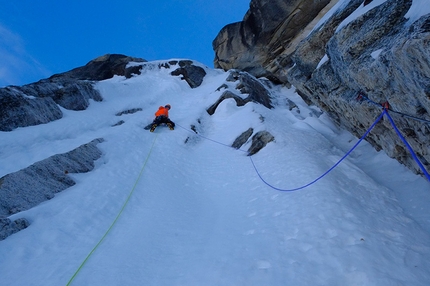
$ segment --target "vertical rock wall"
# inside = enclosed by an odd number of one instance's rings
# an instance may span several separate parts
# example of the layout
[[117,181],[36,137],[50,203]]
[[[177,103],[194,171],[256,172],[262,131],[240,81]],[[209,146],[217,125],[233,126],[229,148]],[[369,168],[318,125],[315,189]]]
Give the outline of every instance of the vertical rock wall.
[[[264,76],[276,82],[294,86],[299,94],[307,101],[318,106],[330,114],[340,125],[358,136],[362,135],[381,112],[380,103],[386,102],[390,103],[390,114],[402,133],[413,148],[429,173],[430,171],[430,151],[428,145],[430,141],[430,15],[425,15],[414,23],[407,23],[405,16],[412,4],[412,0],[388,0],[378,6],[373,7],[372,1],[355,0],[339,2],[344,5],[337,5],[338,1],[318,1],[316,6],[313,0],[291,1],[275,1],[253,0],[243,21],[225,27],[214,40],[215,66],[226,69],[234,68],[245,70],[256,76]],[[422,173],[391,125],[386,119],[376,127],[367,139],[377,150],[383,149],[388,155],[396,159],[417,173]],[[354,11],[369,10],[350,21],[345,21]],[[325,17],[322,24],[317,24],[331,8],[330,14]],[[301,17],[298,23],[297,17],[305,13],[307,17]],[[359,101],[358,95],[364,95]]]

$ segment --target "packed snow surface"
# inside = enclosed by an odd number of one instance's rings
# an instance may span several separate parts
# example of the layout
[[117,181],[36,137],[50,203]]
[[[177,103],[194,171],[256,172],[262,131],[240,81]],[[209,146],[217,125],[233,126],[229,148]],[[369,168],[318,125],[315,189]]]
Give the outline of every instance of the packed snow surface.
[[[252,158],[261,176],[277,188],[289,189],[304,186],[332,167],[358,140],[349,133],[337,128],[328,116],[315,107],[306,105],[293,89],[271,86],[273,110],[252,102],[239,108],[233,99],[224,100],[211,117],[206,111],[227,88],[217,89],[223,84],[239,95],[235,82],[226,82],[227,72],[206,68],[207,74],[202,85],[192,90],[185,81],[169,74],[174,69],[158,68],[158,62],[152,62],[140,75],[127,79],[118,76],[96,84],[105,100],[91,103],[86,111],[63,110],[65,117],[52,123],[0,133],[0,177],[23,168],[52,155],[69,151],[96,138],[105,138],[98,146],[104,152],[93,171],[83,174],[70,174],[77,184],[38,206],[10,217],[14,219],[25,217],[31,222],[30,226],[0,242],[0,285],[292,285],[428,285],[430,281],[430,184],[381,152],[377,152],[364,140],[353,153],[329,174],[311,186],[295,192],[277,191],[262,182],[245,151],[250,147],[250,141],[239,150],[228,147],[243,132],[252,127],[254,131],[267,130],[276,138]],[[153,118],[158,106],[171,103],[170,117],[177,125],[174,131],[159,126],[153,134],[143,129]],[[117,112],[140,107],[140,112],[116,116]],[[126,123],[112,127],[121,120]],[[193,124],[198,133],[190,131]]]

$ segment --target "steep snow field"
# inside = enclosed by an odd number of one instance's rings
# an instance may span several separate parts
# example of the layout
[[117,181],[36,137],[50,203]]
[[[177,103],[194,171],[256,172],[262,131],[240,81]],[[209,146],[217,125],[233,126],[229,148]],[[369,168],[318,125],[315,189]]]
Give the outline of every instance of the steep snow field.
[[[0,177],[23,168],[52,155],[69,151],[96,138],[104,138],[105,142],[98,145],[104,154],[93,171],[85,174],[71,174],[77,184],[31,210],[14,215],[10,219],[25,217],[32,223],[28,228],[0,242],[0,285],[288,285],[429,285],[430,278],[430,183],[409,171],[363,141],[355,151],[333,171],[313,185],[295,192],[283,192],[272,189],[261,181],[246,153],[250,143],[237,150],[224,146],[232,144],[236,137],[249,128],[268,131],[277,138],[254,156],[253,160],[262,177],[277,188],[288,189],[300,187],[312,181],[330,168],[357,142],[357,138],[337,128],[327,116],[315,107],[307,106],[291,88],[271,87],[274,110],[252,102],[238,108],[233,99],[223,101],[211,117],[205,110],[217,100],[224,90],[216,91],[224,83],[237,94],[236,83],[226,81],[227,73],[206,68],[208,74],[200,88],[191,89],[186,82],[169,74],[173,69],[159,69],[154,61],[154,68],[148,68],[139,76],[128,79],[117,77],[96,84],[105,101],[92,103],[86,111],[64,111],[64,118],[48,124],[18,129],[12,132],[0,132]],[[160,126],[153,134],[142,128],[151,122],[158,105],[172,104],[170,117],[178,125],[174,131]],[[143,108],[140,112],[119,116],[114,114],[131,108]],[[290,110],[288,100],[292,101],[298,106]],[[190,130],[190,125],[195,125],[199,136]],[[111,127],[122,119],[125,124]]]

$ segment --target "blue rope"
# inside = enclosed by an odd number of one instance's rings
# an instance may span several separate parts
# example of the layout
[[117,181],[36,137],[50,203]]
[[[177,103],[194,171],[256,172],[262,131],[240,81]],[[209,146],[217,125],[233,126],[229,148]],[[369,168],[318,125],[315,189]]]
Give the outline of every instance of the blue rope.
[[[430,124],[430,121],[425,119],[420,118],[410,115],[393,110],[389,108],[388,109],[388,110],[394,113],[398,114],[403,117],[405,117],[422,122],[428,124]],[[382,105],[370,99],[362,93],[359,93],[357,99],[363,98],[364,99],[370,103],[379,107],[380,109]]]
[[361,142],[370,132],[377,123],[381,120],[383,116],[386,112],[386,110],[384,110],[375,121],[369,128],[365,133],[348,152],[336,163],[333,166],[320,176],[314,180],[307,184],[303,186],[291,189],[284,189],[278,188],[268,183],[261,175],[255,165],[251,155],[250,158],[255,170],[262,181],[268,186],[276,190],[286,192],[291,192],[303,189],[315,183],[324,177],[340,164],[346,157],[350,155],[350,154]]
[[[271,188],[279,191],[290,192],[300,190],[305,188],[315,183],[324,177],[340,164],[344,160],[361,142],[368,134],[373,128],[383,117],[387,110],[384,110],[375,121],[369,128],[365,133],[357,142],[339,161],[323,174],[316,179],[309,183],[303,186],[297,188],[291,189],[281,189],[274,186],[268,183],[262,176],[258,170],[251,156],[249,157],[254,168],[257,174],[262,181],[264,183]],[[221,145],[231,148],[233,147],[206,137],[186,128],[178,124],[175,124],[185,130],[197,135],[203,138]],[[249,155],[249,152],[240,149],[236,149],[245,152]]]
[[[395,124],[393,118],[388,114],[388,110],[395,113],[405,117],[419,121],[425,123],[430,124],[430,121],[416,117],[396,111],[386,107],[385,110],[387,111],[386,113],[387,117],[389,120],[395,131],[400,138],[406,146],[408,149],[411,155],[418,165],[423,172],[427,179],[430,181],[430,176],[421,162],[415,153],[412,148],[401,133]],[[363,98],[370,103],[378,106],[381,107],[382,105],[375,102],[370,99],[362,93],[359,93],[358,98]]]
[[401,139],[408,149],[414,159],[420,168],[423,172],[427,179],[430,181],[430,176],[423,165],[420,161],[415,153],[412,148],[406,140],[402,135],[395,124],[393,120],[387,111],[385,113],[390,122],[397,134]]
[[[259,177],[262,181],[264,183],[271,188],[279,191],[290,192],[300,190],[310,186],[318,181],[327,175],[343,161],[353,151],[370,132],[379,121],[383,118],[384,114],[386,115],[394,129],[398,135],[407,147],[412,156],[428,180],[430,181],[430,176],[423,165],[420,161],[410,145],[402,135],[398,129],[390,115],[388,113],[388,108],[384,108],[383,112],[379,116],[360,139],[356,143],[343,157],[324,173],[320,176],[314,180],[307,184],[303,186],[291,189],[284,189],[278,188],[272,185],[265,180],[260,173],[257,168],[249,152],[241,149],[237,149],[233,147],[215,140],[211,139],[200,134],[194,131],[188,129],[178,124],[175,124],[185,130],[190,132],[200,137],[218,144],[231,148],[247,153],[256,172]],[[370,103],[380,106],[382,106],[364,96],[362,97],[366,98]]]

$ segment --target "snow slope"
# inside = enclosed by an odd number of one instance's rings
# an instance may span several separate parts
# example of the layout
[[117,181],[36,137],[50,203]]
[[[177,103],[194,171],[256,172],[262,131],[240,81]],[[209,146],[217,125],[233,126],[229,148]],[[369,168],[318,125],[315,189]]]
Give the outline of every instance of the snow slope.
[[[30,227],[0,242],[0,285],[427,285],[430,281],[430,212],[427,207],[430,197],[430,183],[423,178],[412,174],[402,166],[382,153],[377,152],[364,142],[330,174],[308,188],[294,192],[278,192],[261,182],[246,152],[227,147],[246,129],[267,130],[277,138],[253,157],[254,163],[263,178],[278,188],[295,188],[310,182],[335,164],[358,140],[352,135],[337,128],[326,115],[314,107],[306,105],[292,89],[272,87],[274,110],[251,102],[239,108],[232,99],[222,102],[212,117],[204,111],[217,100],[224,90],[216,91],[224,82],[234,92],[236,83],[226,82],[227,73],[205,67],[208,74],[200,88],[191,89],[186,82],[170,75],[171,70],[157,68],[157,61],[153,67],[130,79],[116,77],[96,84],[104,98],[104,102],[92,102],[87,111],[66,111],[63,119],[47,124],[0,133],[0,177],[55,154],[68,151],[96,138],[104,138],[105,142],[98,145],[104,154],[91,173],[71,175],[78,183],[54,198],[30,210],[14,215],[10,219],[25,217],[31,221]],[[178,125],[174,132],[160,126],[153,134],[142,128],[151,121],[158,105],[172,104],[171,119]],[[119,116],[115,113],[133,108],[142,108],[141,112]],[[287,99],[298,105],[290,111]],[[199,136],[189,130],[191,125],[195,125]],[[121,119],[124,124],[112,128]],[[242,149],[247,151],[249,142]]]

